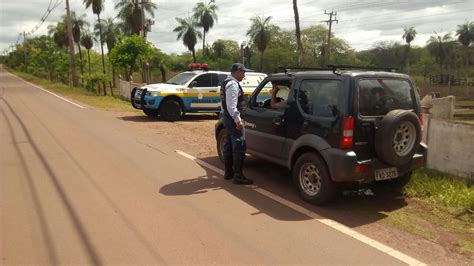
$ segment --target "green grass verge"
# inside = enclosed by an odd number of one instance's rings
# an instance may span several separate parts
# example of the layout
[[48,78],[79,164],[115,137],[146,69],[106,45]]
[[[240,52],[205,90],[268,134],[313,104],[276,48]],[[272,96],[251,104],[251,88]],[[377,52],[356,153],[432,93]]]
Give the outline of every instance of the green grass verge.
[[457,178],[444,173],[432,170],[421,169],[414,172],[410,183],[405,188],[405,195],[411,198],[415,198],[428,203],[436,208],[441,208],[447,210],[450,214],[458,216],[466,215],[469,216],[474,214],[474,186],[470,184],[464,179]]
[[463,179],[451,176],[447,174],[432,170],[420,169],[413,173],[411,180],[404,190],[404,193],[409,204],[403,208],[398,209],[390,212],[384,212],[387,216],[383,221],[387,223],[393,225],[402,230],[422,237],[438,243],[450,250],[456,250],[458,253],[471,255],[474,254],[474,186]]
[[53,82],[39,78],[29,74],[8,69],[12,73],[22,78],[46,89],[52,92],[62,95],[66,97],[83,103],[90,106],[95,107],[102,110],[113,111],[140,112],[131,106],[130,102],[123,100],[115,96],[107,96],[99,95],[95,93],[88,91],[83,88],[76,88],[60,83]]

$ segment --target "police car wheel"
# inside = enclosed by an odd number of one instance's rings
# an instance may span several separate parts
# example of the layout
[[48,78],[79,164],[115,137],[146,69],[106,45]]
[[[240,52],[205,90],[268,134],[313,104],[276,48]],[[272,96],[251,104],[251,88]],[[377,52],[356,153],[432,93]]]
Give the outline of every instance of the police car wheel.
[[182,109],[180,104],[176,101],[172,99],[168,99],[161,104],[159,114],[164,120],[169,121],[175,121],[180,119],[182,115]]
[[158,115],[158,110],[155,109],[143,108],[143,112],[148,116],[150,117],[154,117]]

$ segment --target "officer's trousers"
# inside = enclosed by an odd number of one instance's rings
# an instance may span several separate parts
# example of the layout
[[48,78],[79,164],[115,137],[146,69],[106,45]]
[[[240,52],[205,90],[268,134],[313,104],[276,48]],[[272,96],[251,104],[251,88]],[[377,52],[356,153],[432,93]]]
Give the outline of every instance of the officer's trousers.
[[226,132],[226,138],[223,144],[223,154],[225,161],[231,161],[234,159],[238,159],[243,160],[245,156],[246,148],[245,137],[244,132],[244,128],[238,130],[234,121],[231,117],[227,115],[223,115],[221,119],[224,125]]

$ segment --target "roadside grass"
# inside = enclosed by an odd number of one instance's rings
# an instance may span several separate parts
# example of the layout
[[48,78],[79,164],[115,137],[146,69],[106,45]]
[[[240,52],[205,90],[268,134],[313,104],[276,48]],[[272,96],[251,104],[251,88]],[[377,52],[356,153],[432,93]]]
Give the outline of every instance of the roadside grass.
[[404,194],[411,198],[415,198],[428,203],[437,208],[445,209],[451,214],[458,217],[472,217],[474,214],[474,184],[470,184],[464,179],[457,178],[434,170],[421,169],[414,172],[411,180],[405,188]]
[[420,169],[414,172],[411,180],[404,190],[404,193],[409,204],[405,207],[388,213],[385,222],[412,234],[418,235],[424,238],[441,244],[462,254],[474,255],[474,185],[469,183],[464,180],[447,174],[432,170]]
[[138,112],[138,110],[134,109],[128,101],[125,101],[115,96],[107,96],[99,95],[93,92],[88,91],[83,88],[75,88],[61,83],[53,82],[39,78],[29,74],[8,69],[12,73],[26,80],[44,88],[52,92],[57,93],[71,99],[102,110],[111,111]]

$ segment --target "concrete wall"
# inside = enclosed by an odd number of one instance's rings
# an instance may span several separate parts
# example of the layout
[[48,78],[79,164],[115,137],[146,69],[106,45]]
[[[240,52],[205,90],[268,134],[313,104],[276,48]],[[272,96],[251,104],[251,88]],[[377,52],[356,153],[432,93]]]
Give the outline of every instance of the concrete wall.
[[134,83],[129,81],[119,80],[119,93],[121,98],[123,99],[130,100],[131,92],[133,88],[138,87],[145,85],[145,84],[138,83]]
[[429,125],[426,140],[428,145],[427,168],[434,169],[470,179],[474,179],[474,125],[454,123],[446,120],[432,118],[428,120]]
[[455,100],[455,96],[446,96],[448,97],[438,98],[432,99],[432,107],[429,111],[431,115],[432,118],[435,118],[452,120],[454,115]]

